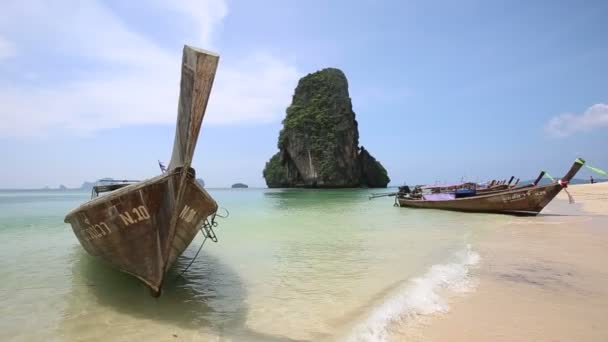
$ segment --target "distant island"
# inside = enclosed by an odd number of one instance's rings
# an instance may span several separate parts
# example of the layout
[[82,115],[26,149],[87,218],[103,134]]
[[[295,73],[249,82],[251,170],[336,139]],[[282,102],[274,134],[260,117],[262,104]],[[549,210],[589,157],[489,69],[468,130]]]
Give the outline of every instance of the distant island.
[[102,181],[109,182],[114,181],[114,179],[110,177],[106,177],[92,182],[86,181],[81,185],[80,190],[85,190],[89,191],[92,190],[94,185],[98,182]]
[[92,182],[84,181],[80,188],[82,190],[91,190],[93,187],[95,183],[96,182]]
[[[106,182],[119,181],[115,179],[110,177],[100,178],[100,179],[96,181],[84,181],[80,187],[76,187],[70,188],[62,184],[55,188],[55,187],[46,186],[42,188],[0,188],[0,190],[4,190],[8,191],[15,190],[22,190],[37,191],[41,190],[48,191],[74,191],[76,190],[91,191],[97,182]],[[203,187],[205,187],[205,181],[201,178],[197,178],[198,183]]]
[[243,183],[236,183],[232,185],[231,188],[248,188],[248,185]]
[[[93,182],[87,181],[83,182],[83,183],[79,189],[82,190],[86,190],[90,191],[96,183],[101,181],[110,182],[116,180],[110,177],[105,177]],[[205,183],[203,179],[201,178],[197,178],[198,183],[203,187],[205,187]]]
[[278,145],[279,151],[266,163],[263,173],[267,186],[271,188],[284,187],[340,188],[364,187],[385,188],[390,180],[386,170],[363,146],[359,147],[359,138],[358,125],[349,95],[347,78],[340,69],[328,68],[307,75],[300,80],[295,90],[291,105],[287,108],[282,130],[279,132]]

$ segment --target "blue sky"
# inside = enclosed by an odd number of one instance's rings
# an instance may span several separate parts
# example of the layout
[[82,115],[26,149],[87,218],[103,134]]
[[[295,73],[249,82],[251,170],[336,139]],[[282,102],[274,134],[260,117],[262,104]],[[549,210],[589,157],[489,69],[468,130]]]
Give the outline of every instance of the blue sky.
[[338,67],[346,73],[360,131],[360,141],[388,170],[393,184],[460,180],[461,176],[474,180],[515,175],[529,180],[542,168],[554,175],[562,174],[576,157],[582,156],[595,166],[608,169],[608,20],[608,2],[540,1],[312,1],[180,1],[158,0],[133,2],[113,1],[6,1],[0,2],[0,155],[5,165],[0,170],[0,188],[79,186],[83,181],[106,177],[143,179],[159,173],[156,160],[169,160],[176,116],[181,47],[184,43],[216,51],[222,56],[194,161],[198,174],[212,187],[228,186],[236,181],[264,187],[262,170],[267,159],[275,152],[280,123],[299,77],[325,67]]

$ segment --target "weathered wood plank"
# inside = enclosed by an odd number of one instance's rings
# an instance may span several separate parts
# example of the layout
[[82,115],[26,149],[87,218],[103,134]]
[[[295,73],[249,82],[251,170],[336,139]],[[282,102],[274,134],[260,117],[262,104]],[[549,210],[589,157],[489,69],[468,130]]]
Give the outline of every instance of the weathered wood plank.
[[[171,170],[182,167],[180,185],[178,189],[176,200],[168,234],[168,239],[173,240],[178,224],[178,215],[183,207],[186,177],[189,170],[208,102],[220,56],[201,49],[196,49],[186,45],[183,50],[182,71],[182,77],[178,110],[178,119],[173,153],[169,168]],[[166,245],[163,251],[163,256],[166,260],[172,258],[170,246]],[[165,270],[166,272],[172,263],[166,263]]]
[[[160,291],[165,273],[193,240],[204,220],[217,210],[217,205],[205,190],[199,187],[194,178],[187,178],[182,210],[186,205],[189,209],[185,215],[178,216],[176,229],[177,235],[181,238],[167,238],[171,219],[170,213],[174,212],[172,205],[176,203],[173,198],[181,175],[180,171],[170,173],[117,191],[106,196],[95,199],[84,204],[67,215],[65,221],[71,224],[74,232],[80,243],[89,254],[100,257],[127,273],[134,275],[156,292]],[[163,256],[161,251],[168,247],[171,251],[168,257]]]
[[187,168],[190,166],[207,106],[219,61],[219,56],[211,52],[187,46],[183,47],[182,72],[180,84],[180,91],[178,109],[178,114],[174,144],[174,148],[169,166],[169,170],[179,167]]

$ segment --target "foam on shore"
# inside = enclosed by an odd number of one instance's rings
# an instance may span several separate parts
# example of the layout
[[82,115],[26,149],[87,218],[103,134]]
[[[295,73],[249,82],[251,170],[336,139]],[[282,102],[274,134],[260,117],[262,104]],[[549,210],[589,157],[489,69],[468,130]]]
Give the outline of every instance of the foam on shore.
[[418,316],[448,311],[449,307],[446,297],[441,293],[446,290],[450,292],[465,292],[473,290],[478,282],[470,276],[470,269],[479,262],[480,258],[479,254],[471,249],[470,244],[467,247],[454,255],[449,263],[432,265],[425,275],[410,280],[399,289],[396,294],[390,296],[372,311],[363,322],[356,326],[348,340],[353,341],[385,341],[389,338],[391,324],[413,320]]

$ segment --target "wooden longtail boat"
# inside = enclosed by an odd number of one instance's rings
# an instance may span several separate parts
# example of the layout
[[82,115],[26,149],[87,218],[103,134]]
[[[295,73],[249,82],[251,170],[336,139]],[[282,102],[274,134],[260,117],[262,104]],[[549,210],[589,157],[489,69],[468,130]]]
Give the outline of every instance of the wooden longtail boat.
[[110,190],[109,194],[93,198],[67,214],[64,222],[69,223],[82,246],[89,254],[102,258],[120,270],[136,277],[148,286],[155,297],[160,295],[165,275],[177,258],[186,249],[209,216],[214,215],[218,207],[215,201],[195,180],[195,171],[190,166],[208,101],[219,59],[219,55],[185,45],[183,52],[177,124],[173,151],[168,169],[161,175],[145,181],[95,189],[99,191]]
[[405,193],[398,194],[396,198],[397,203],[402,207],[407,207],[437,209],[470,212],[497,213],[523,215],[537,215],[568,183],[575,175],[584,164],[584,160],[579,158],[575,162],[567,174],[558,182],[542,186],[524,187],[493,193],[461,198],[449,198],[448,194],[436,194],[427,197],[423,196],[415,197]]

